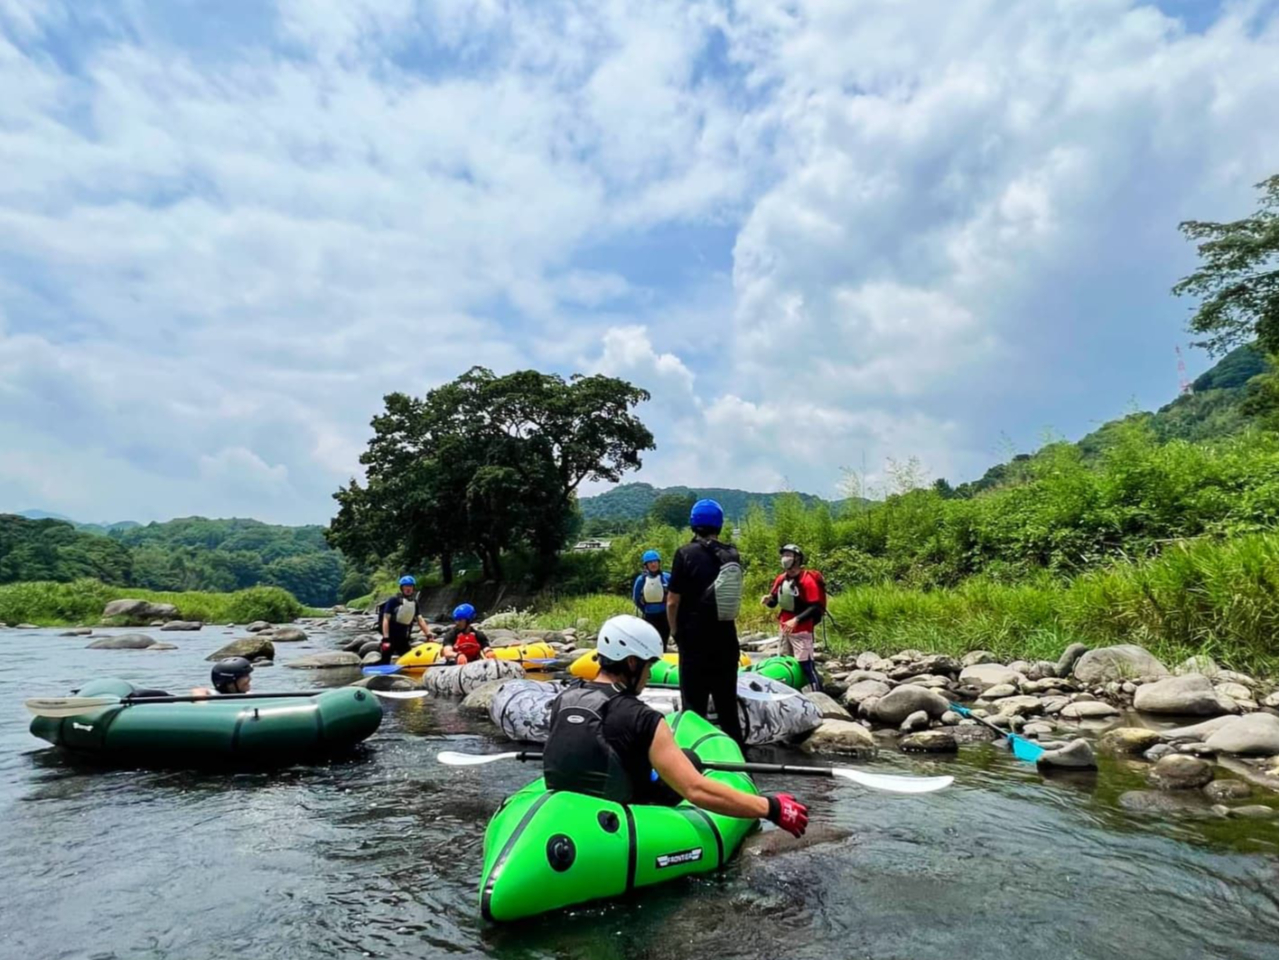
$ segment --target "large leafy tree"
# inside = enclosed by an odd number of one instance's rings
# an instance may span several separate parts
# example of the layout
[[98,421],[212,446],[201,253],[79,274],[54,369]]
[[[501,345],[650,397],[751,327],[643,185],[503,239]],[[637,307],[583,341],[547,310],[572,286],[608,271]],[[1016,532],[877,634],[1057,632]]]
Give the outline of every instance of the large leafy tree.
[[1175,294],[1199,297],[1201,301],[1188,326],[1191,332],[1205,336],[1198,344],[1214,355],[1224,354],[1234,347],[1255,339],[1265,352],[1274,356],[1277,351],[1277,245],[1279,240],[1277,211],[1280,179],[1274,175],[1257,185],[1262,194],[1260,208],[1247,218],[1227,223],[1185,221],[1178,227],[1189,240],[1199,241],[1200,267],[1172,287]]
[[576,490],[586,480],[617,482],[625,471],[639,467],[641,452],[653,448],[653,436],[631,410],[650,395],[624,380],[601,376],[563,378],[530,370],[499,377],[486,368],[476,367],[418,400],[397,392],[385,397],[386,410],[372,421],[374,434],[362,459],[368,478],[363,486],[355,481],[334,494],[340,507],[329,533],[330,541],[351,555],[364,557],[400,554],[410,565],[439,557],[447,581],[454,556],[470,552],[478,556],[488,578],[501,578],[501,554],[517,544],[527,544],[544,560],[544,572],[577,523]]
[[649,518],[654,522],[682,530],[688,525],[690,512],[696,500],[696,495],[692,492],[681,493],[669,492],[658,495],[649,510]]

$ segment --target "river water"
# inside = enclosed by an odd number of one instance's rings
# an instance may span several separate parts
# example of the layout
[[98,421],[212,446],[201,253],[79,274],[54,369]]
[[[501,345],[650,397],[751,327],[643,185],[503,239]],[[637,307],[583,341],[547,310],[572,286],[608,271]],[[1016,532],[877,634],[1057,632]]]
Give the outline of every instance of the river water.
[[[537,773],[514,762],[459,771],[432,762],[438,750],[496,751],[502,743],[489,723],[461,717],[449,701],[386,702],[383,726],[358,756],[329,764],[250,774],[106,770],[71,762],[28,733],[23,697],[63,695],[86,680],[108,675],[178,691],[207,680],[205,656],[229,638],[221,628],[154,635],[180,647],[166,652],[84,650],[87,639],[56,637],[57,631],[4,631],[0,639],[0,861],[3,865],[0,958],[158,958],[498,957],[615,960],[682,958],[923,958],[1217,958],[1275,958],[1277,949],[1277,830],[1273,821],[1166,820],[1128,814],[1115,803],[1120,791],[1142,787],[1137,773],[1110,765],[1097,774],[1047,780],[991,745],[965,746],[958,758],[942,760],[887,754],[873,765],[882,772],[954,774],[953,788],[919,798],[868,792],[846,782],[767,780],[763,789],[790,790],[809,802],[814,844],[796,845],[773,832],[760,836],[723,874],[651,889],[633,897],[505,927],[484,924],[475,905],[484,825],[501,799]],[[292,690],[348,682],[351,672],[275,669],[255,673],[256,690]],[[319,634],[305,644],[279,645],[282,660],[338,645]]]

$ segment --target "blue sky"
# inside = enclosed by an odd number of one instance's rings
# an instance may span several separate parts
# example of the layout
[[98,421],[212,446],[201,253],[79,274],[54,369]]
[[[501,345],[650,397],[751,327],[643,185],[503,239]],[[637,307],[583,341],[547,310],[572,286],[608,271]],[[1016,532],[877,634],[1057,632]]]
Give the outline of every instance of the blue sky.
[[[109,3],[0,0],[0,461],[0,510],[38,507],[89,520],[248,515],[281,522],[326,522],[333,490],[353,475],[383,392],[427,390],[473,365],[622,375],[654,393],[642,413],[660,442],[636,480],[839,493],[843,468],[865,466],[873,490],[892,464],[917,457],[924,475],[964,480],[1051,432],[1073,438],[1130,408],[1159,406],[1176,392],[1175,356],[1189,307],[1167,291],[1195,262],[1177,221],[1237,218],[1254,208],[1254,184],[1277,169],[1277,26],[1274,4],[1090,0],[1013,4],[991,0],[630,3],[325,1]],[[1190,352],[1192,375],[1208,360]]]

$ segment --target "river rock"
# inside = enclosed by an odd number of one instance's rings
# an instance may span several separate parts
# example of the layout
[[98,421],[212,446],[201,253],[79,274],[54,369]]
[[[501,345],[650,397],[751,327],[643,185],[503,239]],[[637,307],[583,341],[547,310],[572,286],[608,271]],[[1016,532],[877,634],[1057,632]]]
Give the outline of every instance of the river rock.
[[344,651],[326,651],[302,657],[286,662],[284,666],[294,669],[308,669],[357,668],[361,666],[361,658],[355,654]]
[[955,753],[958,749],[958,744],[956,738],[950,730],[929,730],[910,734],[900,739],[898,746],[901,751],[911,753]]
[[126,634],[124,635],[105,637],[95,640],[88,645],[86,649],[147,649],[157,642],[150,636],[138,634]]
[[823,719],[832,719],[849,721],[853,719],[852,715],[839,704],[836,700],[821,691],[809,691],[801,695],[817,706]]
[[876,681],[886,685],[886,691],[889,686],[889,677],[886,673],[879,671],[857,669],[848,673],[843,679],[847,684],[852,685],[863,681],[870,680]]
[[1280,708],[1280,691],[1274,691],[1263,698],[1261,705],[1264,707],[1274,709]]
[[1166,666],[1143,647],[1131,643],[1089,650],[1075,664],[1073,674],[1076,680],[1084,684],[1091,685],[1143,676],[1166,676],[1170,673]]
[[1037,760],[1037,765],[1041,767],[1068,769],[1096,769],[1097,764],[1093,748],[1086,739],[1077,738],[1059,747],[1046,750]]
[[75,628],[60,633],[59,637],[87,636],[91,635],[93,631],[93,628],[86,627],[82,628]]
[[998,663],[980,663],[964,667],[959,675],[959,682],[976,684],[984,690],[1001,685],[1013,685],[1015,689],[1020,678],[1017,672]]
[[949,688],[952,682],[946,677],[941,675],[927,674],[922,674],[913,677],[906,682],[913,685],[923,686],[928,689],[941,690]]
[[888,684],[875,680],[863,680],[851,684],[846,690],[842,697],[842,702],[846,705],[856,706],[870,697],[880,698],[888,694],[891,689]]
[[1068,697],[1059,695],[1047,697],[1041,700],[1043,711],[1045,715],[1058,715],[1071,701]]
[[1189,674],[1181,676],[1173,676],[1140,686],[1134,697],[1134,708],[1141,712],[1158,714],[1214,716],[1224,712],[1211,681],[1201,674]]
[[1010,683],[1001,683],[987,688],[982,695],[984,700],[992,701],[1015,695],[1018,691],[1017,687]]
[[403,675],[371,675],[352,682],[349,686],[360,687],[373,690],[388,691],[409,691],[421,689],[421,685],[411,678]]
[[1260,804],[1256,805],[1246,805],[1227,809],[1227,816],[1234,818],[1247,819],[1270,820],[1276,818],[1278,812],[1274,808]]
[[877,701],[872,712],[873,719],[885,724],[898,725],[908,716],[922,709],[932,718],[939,717],[949,709],[948,701],[932,691],[918,686],[904,685],[892,690]]
[[801,749],[808,754],[840,754],[860,756],[873,756],[876,751],[876,744],[871,732],[858,723],[838,720],[825,720],[801,743]]
[[250,633],[259,633],[265,631],[270,630],[272,625],[266,621],[260,620],[251,622],[246,628],[246,631]]
[[199,621],[193,621],[174,620],[164,623],[159,629],[163,631],[198,631],[203,628],[203,623]]
[[1100,701],[1081,701],[1070,703],[1062,708],[1059,714],[1062,718],[1070,720],[1105,719],[1118,715],[1118,709]]
[[488,716],[496,693],[508,680],[501,678],[485,682],[468,693],[459,706],[460,711],[479,715]]
[[1216,803],[1247,798],[1252,792],[1251,788],[1245,783],[1239,780],[1227,778],[1213,781],[1204,786],[1203,791],[1210,800]]
[[963,744],[986,743],[996,739],[997,735],[988,728],[972,720],[962,719],[956,726],[948,728],[958,743]]
[[369,666],[382,663],[381,650],[374,650],[364,653],[358,653],[357,655],[360,659],[362,665]]
[[1215,678],[1218,674],[1220,669],[1212,657],[1205,655],[1196,655],[1185,660],[1174,669],[1175,675],[1185,675],[1196,674],[1211,678]]
[[122,599],[109,602],[104,608],[102,615],[103,619],[121,618],[131,623],[143,624],[158,619],[162,621],[176,619],[178,615],[177,608],[171,604],[157,604],[138,599]]
[[1155,763],[1147,778],[1155,786],[1165,790],[1196,789],[1203,787],[1214,779],[1213,768],[1210,763],[1202,759],[1183,754],[1172,754],[1161,758]]
[[1036,681],[1043,680],[1047,678],[1058,679],[1057,670],[1057,663],[1053,661],[1042,660],[1031,663],[1025,673],[1027,680]]
[[1055,672],[1058,677],[1063,678],[1071,677],[1076,664],[1083,655],[1089,651],[1084,643],[1071,643],[1061,654],[1055,666]]
[[302,642],[308,639],[306,632],[299,627],[291,625],[282,625],[274,627],[270,631],[270,637],[273,642]]
[[1271,756],[1280,752],[1280,723],[1274,715],[1267,713],[1255,713],[1242,716],[1227,718],[1228,722],[1209,734],[1205,740],[1206,746],[1218,753]]
[[1054,724],[1047,722],[1041,721],[1026,724],[1021,733],[1025,736],[1036,739],[1054,734],[1056,728]]
[[1225,696],[1236,702],[1253,702],[1253,692],[1245,685],[1233,682],[1219,682],[1214,685],[1213,689],[1218,695]]
[[1015,717],[1021,717],[1036,714],[1043,712],[1043,702],[1037,697],[1025,695],[1015,695],[998,700],[995,705],[999,714]]
[[250,660],[263,659],[274,660],[275,652],[272,642],[267,637],[247,637],[233,640],[205,658],[209,662],[231,657],[243,657]]
[[1186,794],[1173,794],[1150,790],[1136,790],[1123,793],[1117,799],[1118,806],[1126,810],[1136,813],[1188,815],[1203,815],[1204,809],[1203,803],[1198,803]]
[[1101,752],[1116,755],[1136,755],[1143,754],[1152,747],[1161,742],[1161,733],[1146,728],[1132,727],[1118,727],[1107,732],[1098,740],[1098,748]]
[[998,663],[998,659],[994,653],[984,650],[975,650],[964,654],[960,662],[963,669],[975,665],[991,663]]
[[910,733],[914,731],[927,729],[929,725],[929,714],[923,710],[919,710],[907,716],[902,722],[899,728],[900,732],[906,733]]
[[148,652],[159,652],[179,649],[178,645],[165,642],[156,642],[144,649]]

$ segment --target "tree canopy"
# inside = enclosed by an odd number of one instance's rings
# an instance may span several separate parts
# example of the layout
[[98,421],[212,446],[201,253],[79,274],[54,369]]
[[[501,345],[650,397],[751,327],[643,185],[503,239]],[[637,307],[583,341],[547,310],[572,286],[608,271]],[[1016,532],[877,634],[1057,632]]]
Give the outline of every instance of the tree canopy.
[[650,395],[626,381],[599,375],[565,378],[528,369],[500,377],[484,367],[475,367],[420,399],[396,392],[385,397],[385,411],[372,420],[374,434],[362,459],[368,477],[364,486],[354,480],[335,494],[340,507],[329,531],[329,541],[351,555],[383,558],[398,552],[409,565],[439,559],[446,582],[451,578],[454,557],[473,553],[480,558],[487,579],[502,578],[502,553],[520,544],[540,556],[544,572],[580,522],[575,492],[584,480],[617,482],[626,471],[640,467],[640,453],[654,448],[653,436],[631,410]]

